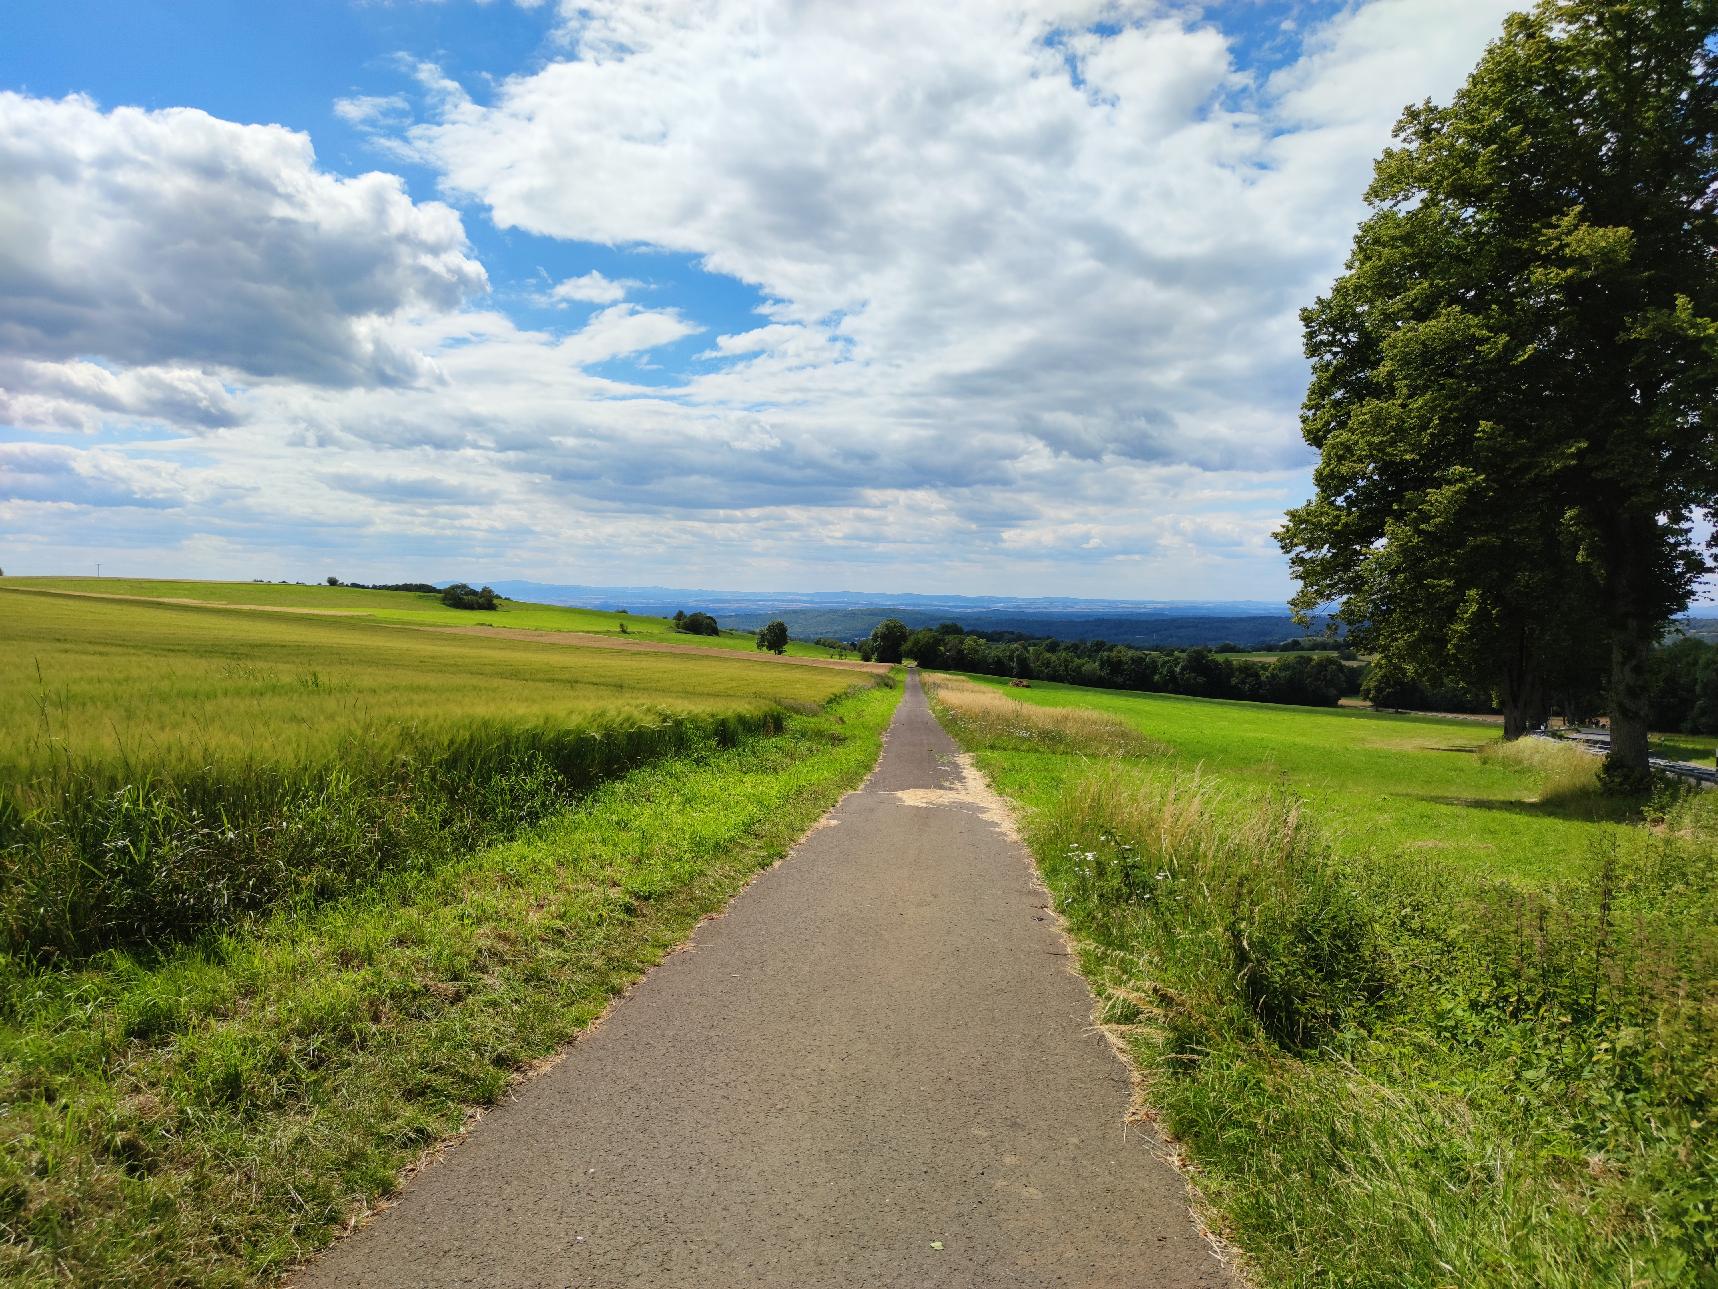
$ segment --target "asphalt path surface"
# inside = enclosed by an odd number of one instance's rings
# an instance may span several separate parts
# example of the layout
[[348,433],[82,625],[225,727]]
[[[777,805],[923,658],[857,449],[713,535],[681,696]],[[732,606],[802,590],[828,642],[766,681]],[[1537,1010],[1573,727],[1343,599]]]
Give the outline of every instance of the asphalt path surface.
[[373,1286],[1189,1286],[1233,1283],[1192,1220],[1185,1186],[1146,1127],[1126,1122],[1131,1089],[1123,1065],[1091,1022],[1092,1003],[1005,812],[931,715],[912,675],[873,778],[647,977],[555,1065],[490,1114],[376,1217],[291,1278],[300,1289]]

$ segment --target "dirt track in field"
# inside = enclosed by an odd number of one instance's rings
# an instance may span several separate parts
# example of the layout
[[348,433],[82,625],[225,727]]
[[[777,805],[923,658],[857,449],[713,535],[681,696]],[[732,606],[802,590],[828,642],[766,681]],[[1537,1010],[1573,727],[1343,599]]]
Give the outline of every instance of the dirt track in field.
[[1157,1286],[1233,1284],[1190,1216],[1185,1186],[1147,1127],[1128,1123],[1129,1076],[1091,1020],[1091,1001],[1004,808],[935,722],[913,675],[873,778],[647,978],[553,1065],[408,1185],[400,1200],[291,1280],[302,1288],[377,1286]]

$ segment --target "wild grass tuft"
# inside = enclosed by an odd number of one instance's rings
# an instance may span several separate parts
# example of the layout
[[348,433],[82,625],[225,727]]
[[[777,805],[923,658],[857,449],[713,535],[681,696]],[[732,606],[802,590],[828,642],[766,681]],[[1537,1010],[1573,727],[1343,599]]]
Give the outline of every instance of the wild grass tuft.
[[1569,807],[1590,803],[1597,815],[1605,812],[1606,801],[1598,778],[1603,760],[1580,748],[1551,738],[1526,737],[1510,741],[1499,740],[1482,747],[1477,754],[1484,761],[1537,774],[1540,784],[1536,800],[1541,804]]
[[285,765],[251,757],[175,755],[144,765],[127,758],[56,756],[35,777],[6,786],[0,814],[0,951],[46,960],[84,956],[110,947],[162,947],[285,903],[314,905],[392,871],[426,869],[520,829],[571,802],[584,788],[649,761],[779,731],[784,713],[767,709],[722,714],[620,713],[553,726],[472,725],[438,730],[381,730],[355,735],[336,753]]

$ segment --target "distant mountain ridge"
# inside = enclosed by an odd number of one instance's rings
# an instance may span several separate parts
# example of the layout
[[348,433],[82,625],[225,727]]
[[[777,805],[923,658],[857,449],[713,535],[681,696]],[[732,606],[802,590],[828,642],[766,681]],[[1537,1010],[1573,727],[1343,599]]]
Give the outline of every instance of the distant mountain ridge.
[[495,590],[510,597],[549,603],[574,603],[595,608],[624,608],[641,611],[644,605],[686,607],[694,601],[708,612],[714,606],[740,610],[747,608],[896,608],[927,612],[1001,612],[1036,615],[1109,616],[1286,616],[1282,602],[1247,600],[1163,601],[1064,597],[1019,597],[837,591],[793,592],[753,592],[650,586],[607,587],[575,584],[553,584],[519,580],[492,583]]
[[1245,646],[1273,643],[1317,631],[1295,624],[1282,604],[1268,601],[1142,601],[1064,597],[1022,597],[848,592],[746,592],[655,587],[606,587],[509,581],[492,583],[498,592],[511,598],[666,616],[678,610],[709,612],[725,626],[752,630],[775,617],[784,620],[795,638],[853,639],[867,635],[880,620],[893,615],[915,628],[954,621],[974,632],[1011,631],[1031,636],[1149,646],[1181,647],[1229,642]]

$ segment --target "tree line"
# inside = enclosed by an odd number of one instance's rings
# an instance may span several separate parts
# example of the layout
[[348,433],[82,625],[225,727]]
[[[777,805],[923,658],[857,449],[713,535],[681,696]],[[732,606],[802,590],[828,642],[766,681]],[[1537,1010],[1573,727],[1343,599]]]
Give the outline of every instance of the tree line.
[[1344,695],[1356,693],[1356,671],[1331,654],[1286,653],[1277,661],[1255,661],[1229,656],[1206,647],[1177,650],[1149,650],[1097,641],[993,639],[967,632],[956,622],[914,631],[892,617],[879,624],[856,648],[864,660],[897,663],[909,658],[924,668],[1105,688],[1296,705],[1334,707]]

